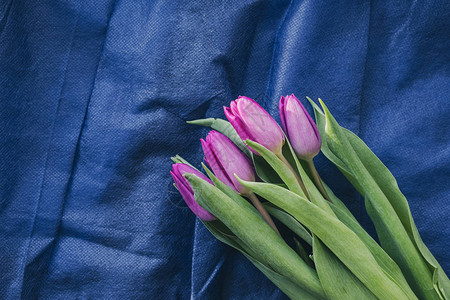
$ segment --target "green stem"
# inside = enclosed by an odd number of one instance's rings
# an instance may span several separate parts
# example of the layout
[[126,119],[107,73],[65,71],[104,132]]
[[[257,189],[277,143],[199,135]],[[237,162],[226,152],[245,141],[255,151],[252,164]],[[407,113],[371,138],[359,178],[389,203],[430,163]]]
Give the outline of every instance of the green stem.
[[257,197],[253,192],[248,192],[250,193],[246,195],[253,204],[258,211],[259,211],[261,215],[264,219],[274,230],[276,232],[280,235],[279,231],[267,211],[261,203]]
[[310,199],[310,197],[306,188],[302,180],[298,174],[284,156],[281,152],[278,154],[276,154],[279,159],[290,169],[295,176],[299,184],[307,198]]
[[322,183],[322,181],[316,169],[312,159],[311,160],[307,160],[305,161],[311,173],[313,181],[320,192],[325,199],[331,202],[331,200],[326,191]]

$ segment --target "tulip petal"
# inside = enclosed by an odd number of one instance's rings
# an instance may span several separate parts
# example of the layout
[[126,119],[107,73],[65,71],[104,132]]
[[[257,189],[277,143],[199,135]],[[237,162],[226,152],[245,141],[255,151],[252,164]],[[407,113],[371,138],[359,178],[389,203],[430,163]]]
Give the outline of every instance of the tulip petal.
[[171,174],[176,186],[178,189],[184,200],[193,213],[197,216],[202,220],[207,221],[211,221],[217,219],[213,215],[200,206],[196,201],[194,197],[193,191],[190,185],[184,177],[179,177],[176,173],[171,171],[170,174]]
[[188,165],[184,164],[175,164],[173,165],[172,165],[175,172],[179,172],[177,173],[181,176],[185,173],[191,173],[206,181],[211,184],[213,184],[211,180],[206,176],[202,173],[194,168]]
[[174,164],[172,165],[173,171],[172,173],[171,171],[172,177],[175,176],[179,182],[179,184],[175,181],[175,177],[174,180],[176,185],[179,190],[181,189],[181,186],[183,186],[184,190],[188,191],[189,193],[193,193],[193,191],[191,187],[187,181],[186,180],[182,180],[182,174],[180,171],[179,166],[183,165],[181,164]]
[[[230,108],[224,106],[224,112],[227,118],[236,131],[240,138],[244,141],[248,139],[253,140],[255,139],[250,135],[250,133],[246,131],[245,126],[239,116],[233,113],[233,108],[235,111],[236,104],[233,100],[230,104]],[[255,150],[248,146],[247,146],[249,150],[251,150],[254,154],[258,154]]]
[[205,221],[211,221],[216,219],[214,216],[200,206],[196,201],[194,197],[194,193],[192,188],[188,181],[182,175],[186,173],[191,173],[197,176],[208,183],[212,184],[212,181],[203,174],[191,166],[183,163],[177,163],[172,165],[173,171],[170,172],[177,188],[182,196],[184,200],[193,213],[201,219]]
[[212,148],[210,135],[208,135],[206,139],[206,141],[202,139],[201,140],[203,151],[205,155],[205,161],[208,165],[213,171],[216,176],[223,182],[234,189],[236,192],[236,189],[233,184],[226,172],[226,171],[221,164],[220,160],[217,157],[213,148]]
[[286,132],[291,143],[295,151],[300,158],[308,160],[317,155],[320,150],[321,141],[315,124],[300,101],[293,95],[291,95],[286,97],[284,109]]
[[237,111],[239,117],[242,122],[245,129],[249,136],[248,139],[255,141],[263,145],[272,151],[277,152],[281,151],[284,139],[284,135],[280,127],[267,111],[266,111],[255,101],[250,98],[241,96],[235,101],[235,105],[234,111]]
[[[208,136],[207,139],[217,161],[220,166],[222,171],[226,174],[227,179],[230,180],[233,185],[235,190],[240,193],[244,193],[248,190],[243,187],[235,177],[234,174],[237,174],[239,177],[244,178],[249,181],[254,181],[255,179],[254,171],[249,160],[237,147],[233,142],[224,135],[216,131],[211,131]],[[211,167],[215,173],[217,172]],[[216,174],[217,177],[221,178]]]
[[283,96],[281,96],[279,103],[279,115],[281,123],[283,130],[288,137],[287,126],[286,128],[285,111],[285,102],[286,98]]
[[301,101],[296,98],[294,94],[290,95],[293,96],[299,102],[304,113],[307,117],[307,118],[313,129],[317,139],[319,143],[320,145],[321,143],[321,137],[318,128],[316,124],[310,115],[307,111],[303,104],[302,105]]

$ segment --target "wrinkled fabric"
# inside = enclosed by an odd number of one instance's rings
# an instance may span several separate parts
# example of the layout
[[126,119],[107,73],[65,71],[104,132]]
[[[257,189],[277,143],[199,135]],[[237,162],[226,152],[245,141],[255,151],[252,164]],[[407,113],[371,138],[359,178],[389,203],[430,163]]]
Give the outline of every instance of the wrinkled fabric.
[[[450,273],[449,184],[450,131],[448,119],[450,112],[450,3],[446,1],[274,1],[126,1],[122,0],[46,1],[2,0],[0,8],[0,299],[287,299],[284,295],[238,252],[214,239],[187,207],[173,186],[169,172],[171,155],[179,154],[199,167],[202,155],[199,139],[207,134],[207,129],[185,124],[187,120],[215,116],[224,118],[222,107],[241,94],[253,98],[278,119],[279,96],[293,93],[299,97],[323,98],[339,123],[360,136],[396,176],[399,186],[409,200],[413,216],[424,241],[446,271]],[[331,163],[320,154],[315,160],[324,180],[333,188],[372,235],[376,233],[365,211],[363,200]]]

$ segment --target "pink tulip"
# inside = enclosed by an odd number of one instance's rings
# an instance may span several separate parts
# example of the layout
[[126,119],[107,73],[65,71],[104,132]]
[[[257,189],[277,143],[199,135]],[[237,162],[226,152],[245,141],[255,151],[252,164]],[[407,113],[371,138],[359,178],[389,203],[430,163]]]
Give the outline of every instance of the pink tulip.
[[298,157],[304,160],[311,160],[319,153],[321,146],[321,140],[319,132],[316,125],[300,101],[293,94],[287,97],[282,96],[279,103],[279,113],[283,129]]
[[[284,143],[284,135],[280,127],[267,111],[266,111],[257,103],[253,99],[243,96],[239,96],[236,100],[231,102],[229,107],[224,107],[224,111],[226,116],[242,140],[246,140],[249,139],[262,145],[277,154],[281,154],[281,149]],[[256,151],[249,147],[250,150],[256,154],[258,154]]]
[[183,177],[183,174],[187,173],[191,173],[208,182],[212,184],[211,180],[206,177],[206,176],[187,164],[178,163],[172,165],[173,171],[170,172],[177,188],[188,206],[194,214],[204,221],[211,221],[216,219],[214,216],[203,208],[196,202],[192,188],[186,178]]
[[247,189],[241,185],[234,175],[237,174],[242,179],[248,181],[255,181],[255,174],[252,165],[247,156],[243,154],[235,144],[226,136],[214,130],[207,135],[206,140],[201,139],[201,142],[206,162],[213,171],[217,178],[240,194],[244,194],[249,193]]

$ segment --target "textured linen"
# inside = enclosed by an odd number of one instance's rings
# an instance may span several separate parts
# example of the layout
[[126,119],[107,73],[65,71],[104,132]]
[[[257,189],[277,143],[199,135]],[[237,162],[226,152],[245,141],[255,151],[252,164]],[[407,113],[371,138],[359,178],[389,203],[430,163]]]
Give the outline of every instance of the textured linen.
[[[360,136],[392,171],[410,202],[413,215],[424,240],[446,271],[450,273],[450,207],[449,167],[450,145],[450,1],[221,1],[45,0],[41,1],[1,0],[0,5],[0,299],[287,299],[284,295],[239,253],[215,240],[189,210],[172,185],[169,156],[178,154],[199,166],[202,157],[199,139],[207,134],[207,129],[185,124],[186,120],[215,116],[224,117],[222,107],[241,94],[254,98],[279,120],[277,106],[280,95],[294,93],[303,100],[303,96],[324,99],[339,122]],[[375,234],[360,197],[339,172],[322,155],[316,158],[318,170],[371,233]]]

